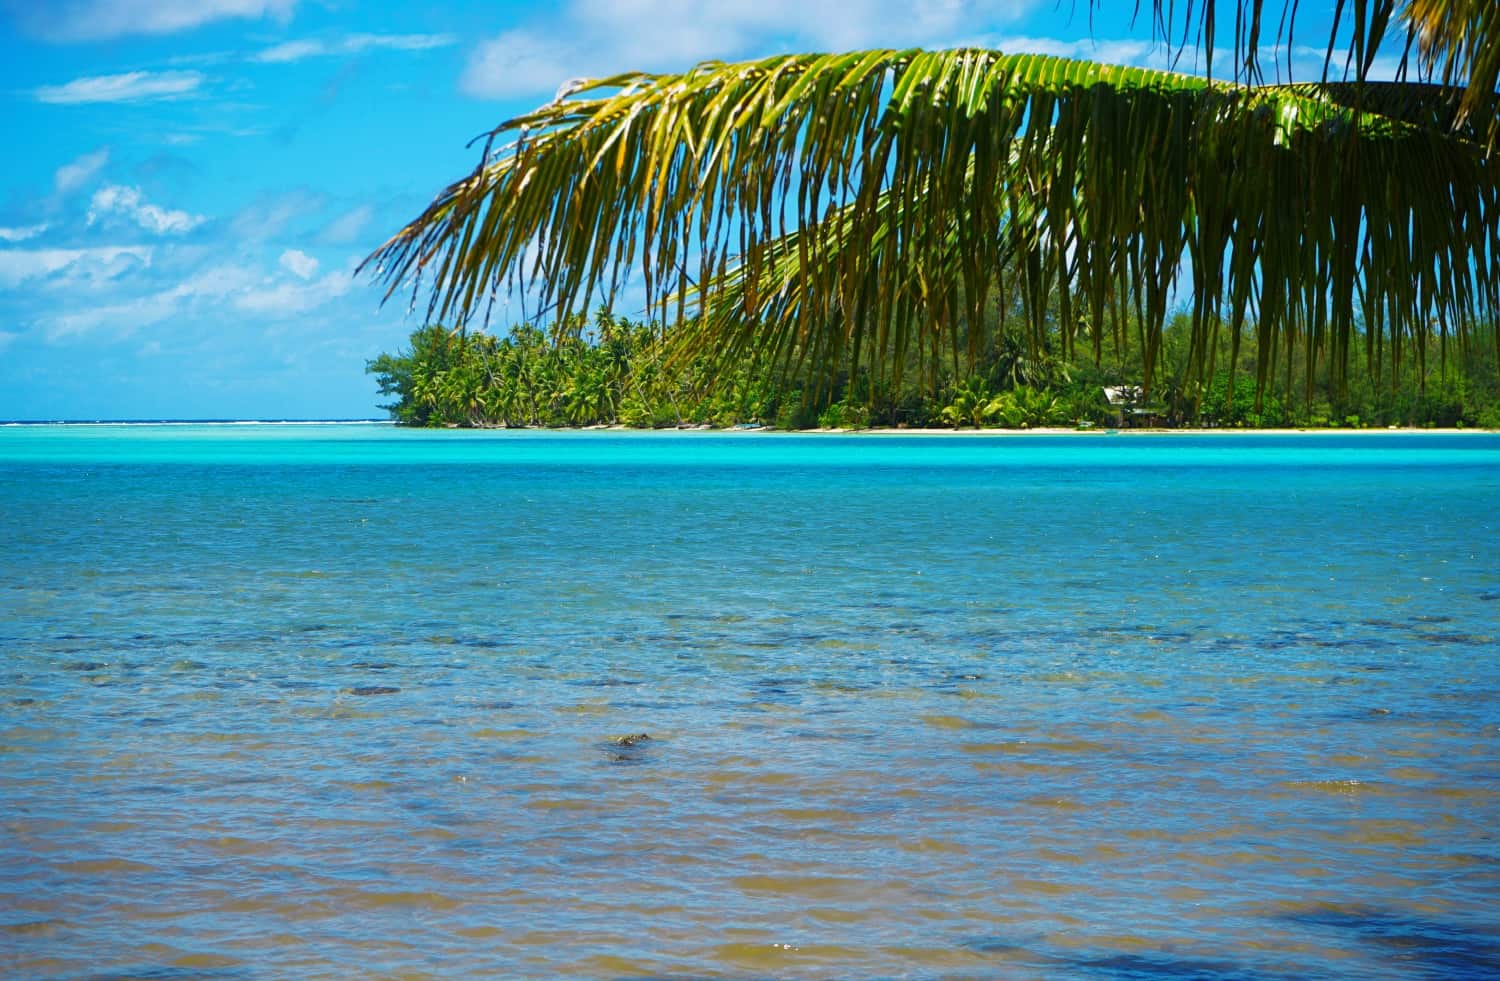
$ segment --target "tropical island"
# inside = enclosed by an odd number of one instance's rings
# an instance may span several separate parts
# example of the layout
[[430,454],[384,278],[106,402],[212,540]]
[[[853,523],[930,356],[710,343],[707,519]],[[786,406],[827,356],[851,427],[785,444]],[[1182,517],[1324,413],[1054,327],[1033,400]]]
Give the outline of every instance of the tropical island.
[[1247,345],[1234,367],[1219,367],[1205,384],[1190,380],[1185,365],[1190,327],[1184,314],[1170,320],[1162,338],[1164,384],[1148,399],[1133,369],[1139,356],[1126,333],[1119,348],[1108,338],[1101,359],[1059,357],[1055,337],[1034,354],[1018,334],[988,323],[973,367],[963,363],[963,351],[947,351],[944,361],[960,364],[927,383],[913,370],[897,385],[845,367],[828,383],[806,374],[785,377],[751,354],[722,367],[702,358],[674,363],[673,337],[659,326],[598,312],[591,322],[578,316],[547,330],[523,324],[500,336],[428,326],[411,333],[407,349],[369,361],[392,419],[407,427],[619,427],[647,429],[758,426],[780,429],[1130,427],[1288,428],[1500,428],[1500,383],[1490,328],[1464,343],[1434,336],[1378,375],[1365,362],[1367,346],[1355,346],[1356,365],[1342,394],[1329,381],[1326,363],[1320,361],[1309,378],[1306,363],[1292,358],[1274,386],[1257,392],[1255,359]]

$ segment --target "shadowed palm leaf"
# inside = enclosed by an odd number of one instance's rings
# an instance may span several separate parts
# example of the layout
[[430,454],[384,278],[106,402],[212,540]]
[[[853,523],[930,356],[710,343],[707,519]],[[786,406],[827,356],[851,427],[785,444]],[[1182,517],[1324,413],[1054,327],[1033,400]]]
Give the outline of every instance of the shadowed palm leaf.
[[[1363,84],[1369,82],[1379,54],[1395,38],[1405,35],[1398,70],[1403,79],[1413,72],[1419,79],[1440,81],[1453,97],[1452,108],[1460,122],[1473,114],[1488,117],[1482,132],[1492,149],[1500,145],[1500,130],[1493,112],[1496,86],[1500,78],[1500,5],[1493,0],[1341,0],[1333,5],[1322,81],[1340,80]],[[1189,39],[1213,69],[1216,46],[1223,38],[1224,7],[1231,11],[1234,63],[1231,78],[1254,82],[1263,81],[1263,51],[1286,44],[1286,64],[1278,64],[1278,72],[1291,63],[1301,4],[1293,0],[1267,6],[1264,0],[1205,0],[1199,3],[1152,0],[1150,21],[1156,39],[1174,45],[1180,55]],[[1090,0],[1089,8],[1102,6],[1101,0]]]

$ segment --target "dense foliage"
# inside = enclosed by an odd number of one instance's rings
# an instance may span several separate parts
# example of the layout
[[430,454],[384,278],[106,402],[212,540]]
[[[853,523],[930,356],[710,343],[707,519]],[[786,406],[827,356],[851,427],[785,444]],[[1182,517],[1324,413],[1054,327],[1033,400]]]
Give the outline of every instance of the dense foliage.
[[774,376],[752,356],[726,366],[702,360],[683,362],[671,358],[672,338],[657,327],[600,313],[590,324],[576,318],[547,331],[526,324],[504,336],[427,326],[412,333],[408,349],[369,361],[393,419],[411,426],[620,426],[639,427],[766,425],[781,428],[920,427],[1130,425],[1260,427],[1479,426],[1500,429],[1500,397],[1492,345],[1432,337],[1398,365],[1365,371],[1364,358],[1391,355],[1361,344],[1353,349],[1361,370],[1352,372],[1340,396],[1325,367],[1288,357],[1278,364],[1273,383],[1257,396],[1254,355],[1248,345],[1231,364],[1229,337],[1218,337],[1224,353],[1207,385],[1194,385],[1186,368],[1192,349],[1188,316],[1174,317],[1159,342],[1168,372],[1156,395],[1114,405],[1106,401],[1104,388],[1139,386],[1134,331],[1108,338],[1094,357],[1063,358],[1054,337],[1035,357],[1018,333],[991,322],[971,371],[965,349],[944,352],[949,368],[929,383],[913,371],[899,388],[846,368],[828,385],[822,376]]
[[[638,273],[650,308],[689,354],[721,359],[723,368],[755,356],[784,378],[814,365],[830,377],[851,369],[899,391],[911,369],[931,388],[948,369],[942,356],[975,335],[998,294],[1033,359],[1051,342],[1070,361],[1131,319],[1145,342],[1132,349],[1147,397],[1161,399],[1175,371],[1190,386],[1213,383],[1215,333],[1227,324],[1233,345],[1254,348],[1253,372],[1263,391],[1277,361],[1296,357],[1327,370],[1340,401],[1362,340],[1399,358],[1423,346],[1433,328],[1466,342],[1500,314],[1500,178],[1485,140],[1489,117],[1458,118],[1456,90],[1401,83],[1261,85],[1040,56],[962,49],[786,55],[740,64],[705,64],[680,75],[631,74],[590,82],[496,129],[475,171],[450,186],[369,260],[392,289],[429,290],[431,318],[470,324],[500,291],[515,290],[563,318],[613,298]],[[1187,363],[1170,365],[1161,346],[1175,296],[1189,296]],[[1053,296],[1064,332],[1051,323]]]
[[[1114,381],[1140,389],[1127,413],[1134,418],[1237,424],[1492,424],[1500,306],[1500,150],[1500,5],[1491,0],[1355,0],[1335,5],[1322,78],[1299,84],[1267,77],[1260,55],[1273,34],[1291,62],[1298,4],[1234,0],[1231,56],[1214,57],[1228,25],[1215,4],[1152,2],[1152,33],[1182,50],[1196,48],[1202,75],[971,48],[782,55],[740,64],[705,63],[681,74],[630,73],[573,83],[550,102],[494,128],[476,165],[366,260],[390,289],[428,295],[428,318],[471,326],[503,291],[518,292],[569,323],[599,302],[608,307],[638,276],[652,316],[673,327],[647,336],[654,380],[626,388],[652,422],[666,393],[677,417],[709,400],[700,384],[717,379],[737,393],[753,377],[759,402],[734,406],[779,419],[961,424],[1108,417],[1095,394]],[[573,328],[558,331],[547,359],[584,365],[605,342]],[[582,421],[584,401],[554,393],[527,418]],[[527,412],[446,405],[439,415],[459,421],[510,420]],[[1378,81],[1371,68],[1405,35],[1394,81]],[[495,343],[508,352],[533,346],[514,336]],[[600,401],[597,422],[623,415]]]

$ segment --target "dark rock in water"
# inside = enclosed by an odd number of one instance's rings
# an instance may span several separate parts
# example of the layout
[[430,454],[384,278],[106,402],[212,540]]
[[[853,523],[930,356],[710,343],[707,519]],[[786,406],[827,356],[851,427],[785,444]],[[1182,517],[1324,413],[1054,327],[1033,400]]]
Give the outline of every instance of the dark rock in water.
[[609,748],[606,755],[612,764],[638,765],[647,762],[648,755],[643,744],[652,740],[647,733],[621,735],[609,740]]
[[389,686],[372,685],[368,686],[359,686],[349,689],[350,693],[357,696],[366,696],[398,693],[401,689],[399,687]]
[[100,670],[109,666],[106,662],[88,661],[74,661],[62,664],[61,667],[65,670],[84,672],[91,672]]
[[652,741],[647,733],[634,733],[610,738],[603,743],[601,747],[607,760],[612,764],[639,765],[649,761],[650,755],[645,744]]

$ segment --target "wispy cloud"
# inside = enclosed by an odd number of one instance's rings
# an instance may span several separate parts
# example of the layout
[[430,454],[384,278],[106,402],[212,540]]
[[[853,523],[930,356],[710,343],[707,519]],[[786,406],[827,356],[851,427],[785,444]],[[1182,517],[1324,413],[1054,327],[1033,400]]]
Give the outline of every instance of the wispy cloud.
[[264,63],[289,63],[312,57],[329,54],[325,42],[304,39],[284,42],[265,49],[249,57],[250,61]]
[[201,73],[196,71],[172,71],[154,72],[139,71],[110,75],[83,77],[61,85],[37,87],[33,93],[38,102],[56,104],[116,103],[179,98],[192,94],[199,89],[206,77]]
[[67,195],[93,180],[109,161],[109,148],[102,148],[96,151],[83,155],[70,162],[59,167],[54,174],[54,183],[56,191],[59,195]]
[[257,282],[255,274],[237,263],[207,267],[168,286],[108,303],[92,303],[58,311],[43,318],[44,332],[49,341],[55,341],[105,328],[118,337],[128,337],[143,327],[166,320],[185,316],[192,311],[220,305],[226,300],[254,288]]
[[[267,274],[241,261],[211,265],[175,281],[158,279],[157,287],[110,302],[81,304],[46,313],[38,322],[46,339],[53,342],[102,330],[117,338],[125,338],[148,326],[166,321],[199,321],[231,309],[250,316],[259,323],[279,321],[308,314],[348,294],[356,284],[348,267],[314,278],[285,269]],[[4,274],[6,253],[0,249],[0,277]]]
[[144,246],[106,246],[84,249],[0,249],[0,288],[12,288],[27,282],[50,277],[66,272],[85,273],[92,279],[112,279],[127,267],[137,264],[149,265],[152,259],[152,248]]
[[[589,54],[578,45],[557,41],[523,30],[506,32],[480,44],[470,57],[460,87],[465,93],[479,97],[498,98],[543,94],[561,88],[566,81],[578,77]],[[607,75],[608,71],[597,71],[596,75]]]
[[268,18],[281,22],[289,21],[300,0],[44,0],[3,0],[24,31],[54,41],[96,41],[134,35],[167,35],[193,29],[219,20],[232,19],[259,20]]
[[420,51],[450,46],[458,42],[455,36],[443,34],[368,34],[362,33],[331,39],[304,39],[287,41],[265,49],[251,56],[249,60],[264,63],[290,63],[308,58],[358,54],[372,50]]
[[1172,63],[1172,49],[1167,45],[1135,39],[1060,39],[1048,37],[1002,35],[974,38],[969,43],[992,48],[1011,54],[1029,53],[1101,62],[1107,64],[1169,69]]
[[726,0],[705,6],[696,0],[573,0],[551,18],[508,31],[481,43],[472,51],[460,85],[465,93],[479,97],[498,98],[552,94],[564,80],[579,76],[598,77],[624,70],[682,70],[704,59],[749,57],[787,50],[842,50],[869,46],[948,45],[965,37],[975,23],[1004,24],[1014,22],[1038,6],[1039,0],[771,0]]
[[286,249],[279,257],[278,266],[303,280],[309,279],[316,274],[320,264],[317,259],[297,249]]
[[145,201],[140,188],[111,185],[96,191],[91,200],[87,224],[92,225],[111,216],[122,216],[145,230],[160,234],[181,234],[196,228],[206,220],[203,216],[196,216],[180,210],[169,210]]
[[318,234],[319,241],[331,244],[346,244],[357,240],[374,217],[374,207],[365,203],[336,218],[323,228]]
[[44,334],[47,340],[53,342],[88,333],[103,327],[110,327],[119,338],[129,337],[143,326],[165,320],[181,308],[181,297],[169,291],[120,301],[49,313],[42,321]]
[[235,307],[245,312],[269,319],[278,319],[304,314],[348,293],[356,284],[349,269],[329,273],[317,279],[304,282],[279,281],[266,283],[236,295],[232,300]]
[[47,222],[34,225],[21,227],[0,227],[0,241],[11,243],[19,243],[41,235],[51,226]]
[[326,195],[304,189],[273,195],[260,196],[237,214],[231,222],[230,230],[236,241],[264,241],[278,237],[292,224],[316,218],[327,205]]

